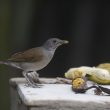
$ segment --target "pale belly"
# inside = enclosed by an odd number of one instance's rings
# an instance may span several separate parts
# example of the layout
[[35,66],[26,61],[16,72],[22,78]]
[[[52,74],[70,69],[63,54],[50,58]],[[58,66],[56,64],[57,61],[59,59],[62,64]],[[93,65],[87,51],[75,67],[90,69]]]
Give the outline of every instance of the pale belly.
[[37,71],[42,69],[46,66],[47,66],[49,62],[50,62],[53,57],[54,51],[50,51],[42,50],[45,52],[43,53],[47,55],[41,60],[43,61],[33,62],[28,62],[30,63],[26,62],[16,63],[15,66],[20,68],[21,69],[25,71]]

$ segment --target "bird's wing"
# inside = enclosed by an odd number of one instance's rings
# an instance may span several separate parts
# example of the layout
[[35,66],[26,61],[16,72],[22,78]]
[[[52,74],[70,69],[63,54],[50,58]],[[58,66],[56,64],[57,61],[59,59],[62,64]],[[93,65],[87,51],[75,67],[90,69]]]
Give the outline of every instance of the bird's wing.
[[15,53],[15,54],[11,56],[12,57],[8,59],[8,61],[17,62],[34,62],[42,60],[44,56],[43,54],[43,50],[39,47],[40,48],[33,48],[26,51],[22,52]]

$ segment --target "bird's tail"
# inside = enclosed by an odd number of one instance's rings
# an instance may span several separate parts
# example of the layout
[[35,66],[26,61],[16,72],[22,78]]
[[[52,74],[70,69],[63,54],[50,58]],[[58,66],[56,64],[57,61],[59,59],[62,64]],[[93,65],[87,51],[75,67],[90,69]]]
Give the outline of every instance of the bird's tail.
[[0,64],[9,65],[7,66],[15,67],[21,69],[18,63],[6,61],[0,61]]
[[0,61],[0,65],[1,64],[9,65],[8,62],[2,61]]

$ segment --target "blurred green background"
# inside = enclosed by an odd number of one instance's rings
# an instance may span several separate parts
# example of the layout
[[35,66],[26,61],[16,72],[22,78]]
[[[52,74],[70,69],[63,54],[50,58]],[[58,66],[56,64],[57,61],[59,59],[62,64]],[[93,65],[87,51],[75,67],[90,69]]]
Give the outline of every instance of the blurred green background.
[[[95,1],[91,0],[83,1],[71,0],[73,1],[65,0],[0,0],[0,60],[4,60],[10,57],[14,53],[26,50],[26,49],[41,45],[44,41],[51,37],[57,37],[63,39],[69,40],[70,41],[69,45],[60,47],[56,52],[54,58],[50,64],[45,68],[39,72],[41,77],[50,77],[63,76],[65,71],[67,71],[71,67],[84,66],[95,66],[99,64],[99,63],[110,62],[110,7],[110,3],[103,1]],[[22,77],[21,71],[17,69],[3,65],[0,65],[0,110],[9,110],[10,106],[9,91],[9,79],[15,77]]]

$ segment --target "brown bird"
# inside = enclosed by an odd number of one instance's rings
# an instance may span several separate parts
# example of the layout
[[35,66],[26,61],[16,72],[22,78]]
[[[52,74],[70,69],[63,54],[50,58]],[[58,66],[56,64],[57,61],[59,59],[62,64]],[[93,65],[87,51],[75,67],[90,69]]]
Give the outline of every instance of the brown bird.
[[54,55],[55,51],[57,48],[58,47],[63,44],[67,44],[69,42],[66,40],[61,40],[57,38],[51,38],[47,40],[42,46],[33,48],[25,51],[24,52],[20,52],[16,53],[15,54],[10,57],[12,58],[10,58],[5,61],[0,61],[0,64],[3,64],[12,66],[23,70],[23,75],[26,79],[29,85],[31,85],[33,87],[39,87],[37,83],[35,82],[39,82],[39,79],[37,71],[43,69],[52,59]]

